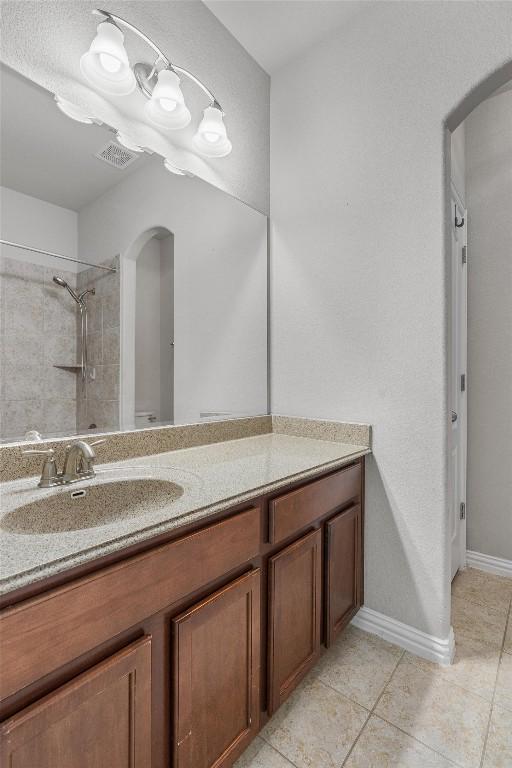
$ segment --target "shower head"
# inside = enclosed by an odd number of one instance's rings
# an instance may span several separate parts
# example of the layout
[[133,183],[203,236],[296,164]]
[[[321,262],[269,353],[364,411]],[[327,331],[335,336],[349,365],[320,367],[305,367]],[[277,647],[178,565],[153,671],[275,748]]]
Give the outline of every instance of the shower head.
[[80,298],[75,292],[63,278],[57,276],[53,276],[53,282],[61,287],[66,288],[74,300],[75,300],[80,306],[81,302]]

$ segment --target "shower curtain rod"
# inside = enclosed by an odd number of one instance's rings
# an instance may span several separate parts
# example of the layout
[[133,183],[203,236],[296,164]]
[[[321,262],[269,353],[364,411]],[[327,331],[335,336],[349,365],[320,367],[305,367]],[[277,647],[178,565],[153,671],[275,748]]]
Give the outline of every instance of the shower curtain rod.
[[0,243],[9,246],[14,247],[33,252],[57,258],[79,264],[116,273],[117,271],[116,267],[111,267],[95,264],[85,261],[53,252],[48,251],[33,247],[1,239],[0,238]]

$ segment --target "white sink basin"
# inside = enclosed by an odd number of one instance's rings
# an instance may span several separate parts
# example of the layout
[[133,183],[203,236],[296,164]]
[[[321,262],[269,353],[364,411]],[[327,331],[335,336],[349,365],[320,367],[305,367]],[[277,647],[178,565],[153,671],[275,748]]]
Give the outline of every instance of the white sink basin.
[[2,530],[17,534],[47,534],[96,528],[166,508],[174,501],[183,495],[184,490],[182,486],[164,479],[152,477],[126,477],[126,470],[120,478],[114,479],[112,472],[98,474],[93,480],[43,490],[37,489],[30,493],[30,502],[26,497],[26,489],[19,499],[21,503],[2,517],[0,524]]

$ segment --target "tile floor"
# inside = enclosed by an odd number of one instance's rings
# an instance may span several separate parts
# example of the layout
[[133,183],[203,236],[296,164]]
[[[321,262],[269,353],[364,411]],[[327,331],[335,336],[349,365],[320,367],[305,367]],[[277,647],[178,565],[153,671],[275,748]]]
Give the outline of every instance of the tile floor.
[[468,568],[455,577],[452,589],[452,617],[457,647],[454,665],[446,668],[418,658],[381,639],[350,626],[293,695],[280,709],[236,764],[235,768],[465,768],[512,768],[512,580]]

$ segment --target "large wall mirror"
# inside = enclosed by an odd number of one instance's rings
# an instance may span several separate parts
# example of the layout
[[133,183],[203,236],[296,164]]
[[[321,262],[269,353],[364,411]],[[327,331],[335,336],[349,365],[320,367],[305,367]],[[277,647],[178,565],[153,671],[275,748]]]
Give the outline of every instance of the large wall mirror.
[[69,119],[57,109],[53,95],[2,65],[1,140],[1,239],[9,243],[0,245],[1,332],[0,341],[1,386],[0,441],[23,440],[33,430],[46,437],[267,414],[267,220],[264,215],[200,179],[176,175],[165,169],[161,156],[129,151],[119,145],[111,129],[103,125],[84,125]]

